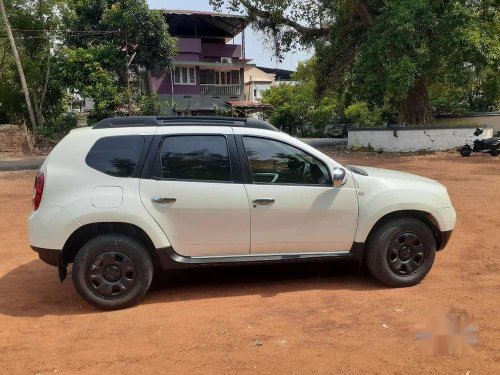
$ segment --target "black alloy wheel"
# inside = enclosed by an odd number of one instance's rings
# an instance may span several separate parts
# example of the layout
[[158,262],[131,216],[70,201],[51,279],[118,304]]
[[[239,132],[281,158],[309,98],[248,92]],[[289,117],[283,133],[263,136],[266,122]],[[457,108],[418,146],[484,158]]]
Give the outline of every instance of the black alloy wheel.
[[133,306],[143,297],[149,288],[153,275],[153,262],[148,248],[136,238],[122,234],[111,233],[101,235],[89,240],[78,252],[73,262],[72,277],[75,288],[81,297],[90,304],[102,310],[114,310]]
[[135,266],[128,256],[119,252],[111,250],[101,253],[91,261],[86,273],[86,280],[89,287],[97,296],[107,299],[121,298],[130,292],[134,286],[137,277]]
[[421,239],[414,233],[407,232],[399,235],[391,243],[387,256],[387,260],[390,268],[396,275],[405,276],[413,274],[424,262],[424,251]]
[[436,251],[436,239],[429,226],[418,218],[412,217],[402,217],[389,220],[377,226],[370,235],[366,245],[366,251],[365,260],[369,270],[376,278],[388,286],[397,287],[405,287],[415,285],[424,279],[430,270],[434,262]]

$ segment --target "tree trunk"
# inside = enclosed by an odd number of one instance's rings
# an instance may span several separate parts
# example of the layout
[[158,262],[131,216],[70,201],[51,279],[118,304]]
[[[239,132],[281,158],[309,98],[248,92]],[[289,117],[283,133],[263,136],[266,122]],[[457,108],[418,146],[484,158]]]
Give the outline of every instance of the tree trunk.
[[18,52],[10,26],[3,0],[0,0],[0,12],[4,19],[5,27],[9,41],[10,42],[14,58],[18,71],[28,110],[33,132],[36,136],[37,125],[29,93],[28,88],[25,77],[24,72]]
[[429,124],[432,118],[426,85],[424,80],[420,79],[415,84],[412,90],[410,90],[405,100],[403,101],[401,110],[402,114],[402,121],[409,124]]

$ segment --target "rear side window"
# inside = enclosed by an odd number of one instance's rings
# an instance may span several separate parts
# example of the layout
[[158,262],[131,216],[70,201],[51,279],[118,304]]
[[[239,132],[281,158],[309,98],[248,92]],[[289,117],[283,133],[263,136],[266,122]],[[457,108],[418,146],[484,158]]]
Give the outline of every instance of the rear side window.
[[91,149],[87,155],[86,160],[87,165],[94,169],[109,175],[117,177],[132,177],[144,144],[144,137],[137,135],[130,135],[128,136],[119,136],[105,137],[98,140]]
[[187,135],[185,136],[169,136],[164,138],[161,149],[160,156],[160,178],[167,179],[232,182],[227,140],[224,136],[214,135]]

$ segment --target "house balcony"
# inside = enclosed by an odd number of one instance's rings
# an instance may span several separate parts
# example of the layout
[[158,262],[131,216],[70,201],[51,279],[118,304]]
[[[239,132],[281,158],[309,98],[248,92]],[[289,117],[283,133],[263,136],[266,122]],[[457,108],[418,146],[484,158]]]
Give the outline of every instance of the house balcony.
[[242,96],[242,89],[240,84],[225,85],[215,84],[201,84],[201,95],[220,96]]

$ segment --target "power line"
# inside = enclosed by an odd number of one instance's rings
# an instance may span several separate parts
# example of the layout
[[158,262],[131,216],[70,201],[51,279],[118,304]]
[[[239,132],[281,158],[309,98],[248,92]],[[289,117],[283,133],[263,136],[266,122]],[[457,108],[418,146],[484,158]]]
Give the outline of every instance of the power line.
[[[22,36],[14,36],[14,38],[19,40],[36,39],[49,39],[56,38],[53,36],[28,36],[24,37]],[[105,37],[108,35],[78,35],[78,37],[87,36],[91,36],[95,38],[101,37]],[[0,40],[4,40],[9,39],[6,37],[1,37],[0,35]]]
[[[126,32],[123,30],[66,30],[46,29],[12,29],[13,31],[26,32],[41,32],[45,33],[49,32],[60,33],[72,33],[77,34],[75,33],[94,34],[117,34]],[[0,28],[0,31],[6,31],[6,29],[4,28]]]
[[[55,33],[61,36],[65,33],[67,33],[66,37],[67,36],[72,36],[80,38],[81,37],[91,37],[95,38],[102,37],[107,37],[110,35],[117,35],[122,34],[122,31],[62,31]],[[14,38],[22,40],[29,39],[50,39],[58,36],[56,35],[38,35],[32,36],[34,35],[25,36],[15,35]],[[7,38],[4,36],[0,36],[0,40]],[[4,30],[0,30],[0,32]]]

